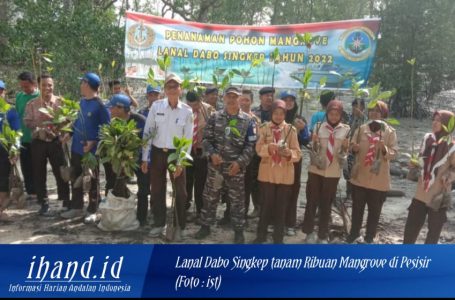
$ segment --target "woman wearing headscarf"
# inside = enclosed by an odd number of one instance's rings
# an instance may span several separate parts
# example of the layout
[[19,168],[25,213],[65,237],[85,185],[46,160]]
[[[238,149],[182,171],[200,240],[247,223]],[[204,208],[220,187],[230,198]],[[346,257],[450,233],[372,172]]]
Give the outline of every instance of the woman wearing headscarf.
[[[308,173],[308,179],[306,189],[306,194],[307,200],[302,230],[306,234],[305,243],[328,243],[329,233],[329,222],[331,214],[331,206],[336,194],[338,182],[341,176],[342,166],[339,161],[340,153],[347,153],[349,126],[341,122],[343,113],[343,105],[341,101],[337,100],[331,100],[327,107],[325,122],[316,124],[314,130],[312,137],[313,144],[320,144],[319,153],[322,163],[317,165],[312,164],[309,168]],[[315,223],[315,215],[318,208],[319,212],[318,236],[313,232]]]
[[425,240],[425,244],[437,244],[444,224],[447,220],[447,210],[450,206],[450,195],[452,183],[455,179],[455,146],[450,136],[452,128],[449,128],[450,120],[455,118],[452,112],[443,110],[433,113],[432,132],[425,134],[421,146],[420,155],[423,159],[423,169],[419,178],[416,193],[408,209],[408,215],[405,227],[403,244],[414,244],[428,215],[428,232]]
[[397,151],[397,139],[395,130],[383,120],[388,117],[388,109],[387,104],[381,101],[377,101],[376,105],[372,108],[368,108],[368,122],[360,127],[354,134],[351,140],[351,151],[356,154],[356,161],[352,169],[351,177],[352,193],[352,222],[350,234],[347,238],[348,243],[354,242],[360,235],[360,231],[362,224],[365,206],[368,205],[368,215],[364,240],[367,243],[372,243],[375,237],[383,204],[386,199],[386,194],[390,187],[390,161],[395,158]]
[[300,149],[295,128],[285,121],[286,111],[286,105],[284,101],[280,100],[275,100],[272,105],[272,114],[271,121],[264,124],[260,127],[259,134],[259,139],[256,145],[256,150],[261,159],[259,169],[258,180],[260,183],[260,187],[262,202],[261,211],[255,243],[262,243],[266,241],[267,233],[267,227],[270,221],[274,225],[273,240],[276,244],[283,243],[284,228],[285,222],[286,210],[291,198],[294,179],[294,163],[299,161],[301,157]]

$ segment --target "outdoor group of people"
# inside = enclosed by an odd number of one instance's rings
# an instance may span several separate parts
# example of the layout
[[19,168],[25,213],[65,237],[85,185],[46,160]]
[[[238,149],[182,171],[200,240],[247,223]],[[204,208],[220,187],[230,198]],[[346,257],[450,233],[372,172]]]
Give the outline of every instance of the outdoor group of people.
[[[104,104],[98,93],[101,81],[96,73],[87,73],[81,78],[80,89],[81,93],[80,110],[71,134],[57,134],[47,126],[49,119],[39,108],[55,108],[61,105],[61,99],[53,93],[53,80],[51,75],[43,74],[36,80],[31,72],[23,72],[18,77],[22,92],[17,93],[15,107],[0,115],[0,133],[6,119],[12,130],[22,130],[20,160],[27,195],[41,204],[40,215],[49,214],[49,203],[46,186],[47,159],[56,178],[58,197],[65,211],[60,214],[62,218],[84,217],[83,188],[63,180],[60,170],[66,159],[64,147],[71,139],[70,162],[76,177],[83,173],[82,160],[86,152],[96,153],[100,127],[114,118],[134,120],[145,145],[139,152],[139,167],[136,171],[138,189],[137,216],[141,226],[145,226],[151,209],[153,222],[150,236],[157,237],[163,234],[166,224],[166,182],[168,174],[168,156],[175,152],[174,137],[191,139],[192,143],[188,150],[193,159],[189,168],[179,165],[169,175],[175,189],[175,208],[176,240],[184,240],[187,219],[201,226],[194,237],[204,239],[211,234],[211,226],[215,225],[218,202],[226,202],[226,211],[219,224],[231,224],[234,231],[233,243],[245,243],[244,230],[247,218],[259,217],[255,243],[266,243],[269,225],[273,225],[273,243],[283,243],[285,235],[295,235],[298,197],[301,185],[302,153],[309,153],[310,159],[306,189],[306,204],[302,228],[306,243],[328,243],[331,208],[336,196],[338,183],[342,174],[347,181],[347,193],[352,199],[352,226],[346,239],[348,243],[361,242],[360,234],[366,205],[368,209],[364,242],[374,243],[383,204],[390,186],[390,161],[396,157],[398,148],[395,129],[386,122],[389,112],[386,102],[378,101],[366,109],[364,99],[355,99],[352,103],[352,115],[347,119],[343,104],[332,91],[322,91],[319,101],[323,109],[313,115],[309,124],[298,114],[297,95],[291,91],[284,91],[277,97],[274,87],[264,87],[259,90],[260,106],[252,108],[254,96],[252,91],[231,86],[223,91],[223,108],[218,108],[219,92],[217,88],[207,88],[203,95],[193,91],[186,92],[186,104],[180,100],[183,93],[181,78],[173,73],[165,77],[163,88],[148,85],[146,89],[147,106],[135,113],[131,110],[139,104],[127,88],[123,93],[120,81],[109,82],[113,94],[108,103]],[[428,215],[428,232],[425,243],[438,242],[450,203],[450,187],[455,178],[455,158],[449,123],[455,116],[450,111],[436,111],[433,117],[432,132],[425,135],[420,152],[423,162],[416,193],[409,208],[404,234],[404,243],[415,243]],[[5,210],[8,203],[10,167],[17,162],[0,146],[0,218],[8,219]],[[85,223],[93,223],[99,220],[98,206],[100,199],[99,167],[92,176]],[[104,166],[106,177],[105,194],[114,187],[115,175],[108,161]],[[188,217],[192,204],[196,213],[193,219]],[[0,80],[0,95],[4,95],[5,84]],[[251,200],[254,209],[248,215]],[[309,152],[302,152],[302,147],[306,147]]]

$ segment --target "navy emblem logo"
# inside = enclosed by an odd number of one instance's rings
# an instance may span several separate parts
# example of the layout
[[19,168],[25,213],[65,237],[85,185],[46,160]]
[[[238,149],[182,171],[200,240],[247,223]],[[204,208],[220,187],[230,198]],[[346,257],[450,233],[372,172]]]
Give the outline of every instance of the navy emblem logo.
[[152,28],[142,22],[137,23],[133,25],[128,28],[127,37],[128,46],[135,48],[150,48],[153,43],[155,39],[155,34]]
[[358,27],[345,31],[340,37],[340,43],[339,50],[342,55],[347,59],[351,61],[361,61],[367,59],[372,52],[372,43],[375,39],[374,33],[368,28],[364,27]]

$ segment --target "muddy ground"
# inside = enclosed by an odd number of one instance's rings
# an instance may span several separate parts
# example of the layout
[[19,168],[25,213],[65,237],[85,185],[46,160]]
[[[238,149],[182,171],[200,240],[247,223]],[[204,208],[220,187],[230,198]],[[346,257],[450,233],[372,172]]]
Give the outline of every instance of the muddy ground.
[[[24,209],[17,209],[13,203],[7,211],[14,221],[0,223],[0,243],[9,244],[156,244],[167,243],[164,238],[152,238],[147,236],[152,226],[148,225],[131,232],[104,232],[98,229],[95,224],[85,225],[82,218],[67,220],[60,218],[57,213],[61,208],[61,202],[56,201],[56,188],[52,173],[48,173],[48,186],[51,203],[51,211],[55,214],[46,217],[38,215],[39,205],[31,200]],[[384,205],[380,221],[376,243],[387,244],[401,244],[407,215],[407,208],[415,191],[416,183],[399,176],[392,176],[392,189],[405,192],[405,197],[389,197]],[[195,244],[221,244],[232,243],[233,237],[233,231],[229,227],[213,226],[211,236],[202,241],[192,238],[199,228],[197,224],[190,222],[187,227],[187,237],[182,243]],[[309,161],[308,153],[304,152],[304,162],[301,180],[302,184],[299,200],[297,228],[295,236],[285,236],[285,244],[298,244],[303,243],[304,235],[299,229],[302,221],[305,207],[305,186],[307,178],[307,168]],[[401,125],[396,127],[401,152],[410,152],[411,144],[411,125],[410,120],[401,120]],[[332,214],[331,235],[331,243],[344,243],[345,235],[342,219],[334,210]],[[440,243],[453,243],[455,238],[455,215],[452,209],[448,214],[448,219],[441,236]],[[420,140],[430,127],[432,122],[428,121],[414,121],[414,129],[417,142],[416,147],[420,144]],[[248,219],[245,235],[247,243],[254,240],[258,219]],[[338,190],[338,196],[345,198],[345,181],[341,178]],[[406,158],[401,154],[393,166],[405,165]],[[427,231],[425,226],[417,242],[422,244]],[[220,203],[218,210],[218,218],[222,217],[225,205]],[[350,200],[345,203],[350,213],[351,207]],[[136,190],[135,185],[129,185],[132,191]],[[168,192],[168,207],[171,199]],[[104,186],[104,178],[101,185]]]

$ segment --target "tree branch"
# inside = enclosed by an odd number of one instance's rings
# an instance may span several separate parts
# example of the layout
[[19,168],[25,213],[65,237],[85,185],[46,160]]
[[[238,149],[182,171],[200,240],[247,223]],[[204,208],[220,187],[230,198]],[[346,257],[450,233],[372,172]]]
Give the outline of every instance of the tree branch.
[[177,13],[179,15],[186,21],[190,21],[191,16],[191,12],[188,11],[174,4],[172,0],[162,0],[163,4],[168,7],[170,8],[173,13]]
[[118,1],[116,0],[111,0],[111,1],[104,5],[103,10],[107,10],[109,8]]

